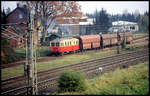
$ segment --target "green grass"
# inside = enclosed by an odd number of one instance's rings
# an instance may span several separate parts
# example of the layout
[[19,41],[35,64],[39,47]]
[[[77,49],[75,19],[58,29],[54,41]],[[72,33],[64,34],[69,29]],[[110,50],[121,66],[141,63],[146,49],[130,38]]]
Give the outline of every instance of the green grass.
[[[95,52],[89,51],[85,53],[81,54],[76,54],[70,55],[66,56],[68,55],[62,57],[55,60],[50,60],[52,61],[39,63],[37,65],[38,71],[43,70],[45,70],[51,68],[62,66],[64,65],[77,63],[88,60],[92,59],[99,58],[112,55],[116,54],[116,50],[111,51],[109,50],[110,51],[105,51],[103,52],[99,51]],[[7,78],[12,76],[24,74],[23,73],[24,68],[23,65],[19,66],[18,65],[16,69],[16,67],[10,68],[2,69],[2,78]]]
[[[48,47],[39,47],[41,48],[37,48],[36,52],[37,50],[37,57],[42,57],[47,56],[50,52],[50,48]],[[26,49],[24,48],[14,48],[15,52],[18,54],[22,54],[26,55]]]
[[24,48],[14,48],[14,51],[19,54],[26,54],[26,49]]
[[[70,56],[65,56],[59,59],[48,62],[38,64],[38,70],[42,70],[51,68],[58,67],[64,65],[77,63],[88,60],[92,59],[99,58],[112,55],[117,53],[115,52],[117,51],[106,51],[108,52],[104,51],[106,52],[95,52],[97,53],[91,52],[86,52],[87,54],[84,53],[79,55],[80,54],[74,54]],[[47,67],[48,66],[50,67]]]
[[0,69],[2,70],[1,73],[1,78],[3,79],[4,78],[8,78],[12,76],[19,75],[23,74],[24,70],[23,67],[24,69],[23,65],[22,65],[12,68]]
[[149,62],[145,62],[137,65],[131,66],[127,69],[118,69],[111,73],[106,73],[101,76],[97,77],[94,78],[87,81],[88,87],[86,91],[78,92],[71,92],[60,93],[56,92],[51,94],[56,95],[54,94],[63,95],[97,95],[147,95],[149,92],[149,70],[148,65],[149,67]]
[[140,36],[149,35],[146,33],[133,33],[133,38],[142,37]]

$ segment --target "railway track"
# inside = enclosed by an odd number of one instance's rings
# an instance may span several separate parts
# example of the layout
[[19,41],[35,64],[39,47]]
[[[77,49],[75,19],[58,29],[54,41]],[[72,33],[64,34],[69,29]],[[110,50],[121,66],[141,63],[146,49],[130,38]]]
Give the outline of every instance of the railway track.
[[[7,64],[2,64],[1,68],[7,68],[17,66],[17,65],[21,65],[25,64],[25,60],[23,61],[14,62]],[[141,36],[133,39],[133,43],[132,41],[133,44],[145,41],[149,39],[149,35],[143,35],[145,36]],[[52,57],[48,57],[38,58],[37,61],[38,63],[42,62],[46,62],[51,60],[55,60],[57,58],[62,58],[60,57],[50,56]],[[116,49],[113,47],[111,47],[109,48],[105,50],[105,49],[101,51],[114,50]],[[78,54],[77,52],[76,54]],[[69,55],[71,55],[70,53]],[[79,52],[79,54],[80,54],[80,53]]]
[[149,35],[145,35],[143,36],[137,37],[132,40],[135,40],[141,39],[149,37]]
[[[106,57],[104,58],[92,60],[79,63],[75,64],[67,65],[61,67],[49,69],[50,70],[42,71],[38,72],[38,89],[41,90],[46,88],[51,87],[51,88],[57,85],[57,80],[61,72],[66,69],[70,69],[70,68],[76,71],[82,71],[86,73],[87,73],[87,77],[93,77],[89,74],[93,74],[93,72],[99,73],[98,67],[103,67],[104,69],[108,69],[108,66],[114,66],[115,63],[117,65],[120,61],[120,65],[117,66],[120,66],[121,64],[121,62],[126,61],[132,59],[143,58],[147,58],[149,53],[148,49],[137,51],[133,52],[130,52],[113,56]],[[6,80],[2,80],[2,88],[3,94],[13,94],[17,92],[15,91],[19,92],[18,95],[21,92],[17,90],[21,90],[22,93],[26,92],[27,84],[25,81],[26,78],[23,75],[22,77],[20,76],[21,77],[10,78]],[[20,86],[24,86],[25,87],[20,87]],[[111,62],[112,64],[109,63]],[[101,72],[102,73],[105,71]],[[6,91],[7,90],[9,91]]]

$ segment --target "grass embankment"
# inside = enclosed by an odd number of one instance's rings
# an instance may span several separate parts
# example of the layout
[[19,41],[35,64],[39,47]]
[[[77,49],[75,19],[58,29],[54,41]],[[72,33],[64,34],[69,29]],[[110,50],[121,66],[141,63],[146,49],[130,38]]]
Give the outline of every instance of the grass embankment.
[[131,66],[127,69],[118,69],[111,73],[106,73],[101,76],[93,78],[94,79],[87,80],[87,82],[86,82],[88,86],[87,90],[82,92],[70,92],[60,93],[56,92],[52,94],[55,95],[53,94],[64,95],[70,95],[68,94],[75,95],[145,95],[149,93],[149,62],[145,62],[137,65]]
[[[36,53],[37,57],[43,57],[49,55],[50,51],[49,47],[39,47],[41,48],[37,48],[36,51],[37,55]],[[24,48],[16,48],[14,49],[17,54],[24,54],[25,57],[26,55],[26,49]]]
[[[47,69],[61,66],[69,64],[77,63],[87,60],[98,58],[104,57],[116,54],[117,53],[116,50],[109,50],[107,51],[103,51],[105,52],[99,51],[95,51],[97,52],[91,51],[87,51],[86,53],[80,54],[74,54],[66,56],[61,56],[63,57],[55,60],[52,60],[48,62],[38,63],[37,65],[38,71],[42,70],[46,70]],[[23,72],[24,68],[23,65],[20,65],[16,67],[2,69],[2,78],[8,78],[12,76],[19,75],[23,74],[24,70]]]
[[133,38],[142,37],[140,36],[149,35],[146,33],[133,33]]

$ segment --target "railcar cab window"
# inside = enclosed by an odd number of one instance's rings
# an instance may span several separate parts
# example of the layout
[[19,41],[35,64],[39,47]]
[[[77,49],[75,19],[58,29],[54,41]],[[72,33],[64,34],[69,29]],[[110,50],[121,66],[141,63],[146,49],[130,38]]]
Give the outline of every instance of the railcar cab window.
[[52,41],[51,46],[55,46],[55,43],[53,42]]
[[71,41],[70,44],[71,46]]
[[57,41],[56,46],[59,46],[59,42],[58,43]]
[[78,41],[76,41],[76,46],[78,43]]

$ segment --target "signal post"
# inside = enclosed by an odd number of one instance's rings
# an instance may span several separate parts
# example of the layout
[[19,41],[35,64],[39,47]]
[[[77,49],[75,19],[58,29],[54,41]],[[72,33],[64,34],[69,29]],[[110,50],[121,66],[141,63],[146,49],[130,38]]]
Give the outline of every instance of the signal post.
[[38,94],[37,81],[37,72],[36,57],[36,47],[34,43],[34,37],[35,39],[34,32],[35,34],[34,23],[34,11],[32,10],[31,9],[30,13],[29,17],[30,16],[29,22],[27,24],[27,34],[26,49],[26,57],[27,55],[26,60],[25,69],[27,74],[28,80],[27,95],[36,95]]

